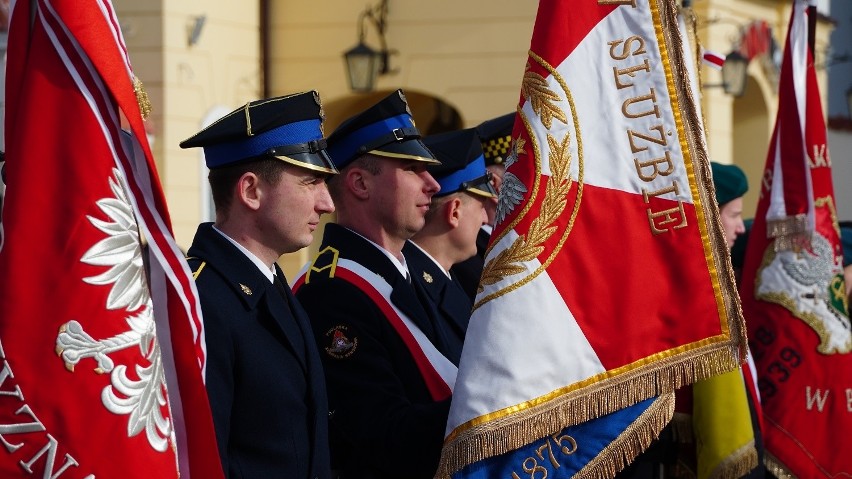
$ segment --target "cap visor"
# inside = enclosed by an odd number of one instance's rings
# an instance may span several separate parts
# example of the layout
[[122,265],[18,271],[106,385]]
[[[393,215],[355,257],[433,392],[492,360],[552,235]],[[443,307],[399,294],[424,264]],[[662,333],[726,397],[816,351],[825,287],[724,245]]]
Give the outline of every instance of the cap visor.
[[305,168],[310,170],[328,174],[336,174],[339,172],[332,162],[329,156],[325,150],[321,150],[314,153],[305,152],[287,155],[286,156],[280,155],[275,156],[275,158],[293,165]]
[[369,151],[370,154],[387,157],[401,159],[407,159],[425,162],[431,164],[440,164],[429,149],[418,139],[410,139],[410,140],[399,142],[394,142]]

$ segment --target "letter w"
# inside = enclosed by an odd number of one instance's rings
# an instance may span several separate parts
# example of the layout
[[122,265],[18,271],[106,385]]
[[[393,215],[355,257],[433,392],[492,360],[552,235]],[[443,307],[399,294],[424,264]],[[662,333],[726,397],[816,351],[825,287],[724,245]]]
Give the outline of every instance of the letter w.
[[812,396],[811,386],[807,386],[806,391],[806,395],[807,409],[812,410],[815,402],[817,405],[818,412],[822,412],[826,401],[830,391],[826,390],[815,389],[815,391]]

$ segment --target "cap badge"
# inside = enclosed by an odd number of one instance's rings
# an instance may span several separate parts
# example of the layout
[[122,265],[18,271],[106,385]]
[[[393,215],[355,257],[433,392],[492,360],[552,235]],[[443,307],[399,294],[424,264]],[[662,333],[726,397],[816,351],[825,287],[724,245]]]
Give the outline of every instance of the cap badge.
[[330,346],[325,348],[328,355],[336,359],[344,359],[352,355],[355,351],[357,347],[358,341],[357,336],[350,340],[344,333],[348,328],[342,325],[338,325],[333,327],[326,332],[325,336],[330,339]]

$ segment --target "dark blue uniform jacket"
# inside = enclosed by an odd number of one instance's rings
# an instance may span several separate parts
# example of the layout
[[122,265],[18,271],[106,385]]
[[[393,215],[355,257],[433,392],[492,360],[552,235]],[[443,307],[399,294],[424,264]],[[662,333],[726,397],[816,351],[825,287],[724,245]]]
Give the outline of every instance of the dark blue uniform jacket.
[[472,302],[459,283],[445,274],[441,267],[437,264],[413,243],[407,242],[403,250],[413,281],[417,282],[424,299],[438,312],[440,320],[439,325],[444,330],[448,345],[445,356],[458,366],[465,335],[471,314]]
[[333,467],[340,472],[342,479],[432,478],[437,468],[449,409],[449,399],[433,400],[408,348],[369,295],[346,280],[332,276],[337,259],[350,259],[383,277],[392,287],[391,302],[412,320],[439,350],[443,351],[445,344],[434,324],[433,315],[421,303],[413,287],[384,253],[354,232],[333,223],[326,225],[320,253],[313,263],[315,269],[295,293],[311,317],[324,366],[331,410],[330,429]]
[[213,416],[220,456],[226,476],[232,478],[329,479],[330,475],[328,436],[328,408],[321,363],[306,315],[286,285],[276,288],[254,263],[207,223],[200,225],[188,254],[190,266],[195,275],[203,312],[207,351],[206,386]]

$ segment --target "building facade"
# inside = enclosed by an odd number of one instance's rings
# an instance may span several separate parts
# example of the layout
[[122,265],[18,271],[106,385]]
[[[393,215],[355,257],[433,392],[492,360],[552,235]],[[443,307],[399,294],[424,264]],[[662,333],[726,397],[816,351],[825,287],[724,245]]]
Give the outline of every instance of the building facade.
[[[358,42],[359,19],[365,10],[364,4],[347,0],[250,0],[237,4],[225,0],[136,2],[131,0],[114,0],[136,74],[142,79],[154,108],[148,128],[179,245],[187,247],[199,222],[213,219],[203,160],[199,151],[179,149],[178,143],[217,118],[252,99],[314,89],[320,93],[327,116],[326,134],[339,122],[397,88],[405,89],[419,127],[426,132],[471,126],[513,110],[516,106],[538,2],[531,0],[416,1],[412,0],[388,0],[384,39],[390,52],[388,73],[380,76],[373,93],[351,93],[342,54]],[[702,67],[703,103],[711,160],[741,165],[753,186],[744,201],[746,216],[756,208],[758,185],[777,108],[777,69],[789,19],[790,2],[773,0],[693,0],[691,5],[695,18],[695,41],[708,50],[724,54],[735,49],[749,49],[748,82],[744,96],[736,98],[713,86],[722,82],[718,71]],[[290,277],[309,259],[310,250],[284,256],[281,264]],[[827,50],[832,23],[825,16],[818,25],[817,51]],[[365,20],[365,42],[377,49],[380,44],[376,26]],[[838,210],[852,219],[852,204],[844,204]],[[825,68],[821,70],[822,92],[826,92]]]

